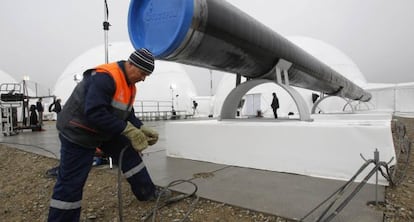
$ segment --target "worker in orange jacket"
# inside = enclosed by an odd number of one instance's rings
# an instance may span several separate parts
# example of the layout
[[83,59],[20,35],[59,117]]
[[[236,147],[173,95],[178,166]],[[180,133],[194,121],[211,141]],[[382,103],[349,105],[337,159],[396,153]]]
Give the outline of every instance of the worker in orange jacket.
[[130,55],[128,61],[120,61],[108,64],[104,64],[84,72],[83,79],[75,88],[57,118],[57,126],[61,143],[61,158],[56,182],[50,204],[48,221],[79,221],[81,209],[82,191],[92,164],[96,146],[98,147],[117,162],[121,152],[124,148],[121,170],[131,186],[132,191],[138,200],[143,201],[154,199],[158,194],[142,159],[140,153],[150,145],[156,144],[159,134],[154,130],[146,126],[135,116],[133,107],[136,91],[135,83],[145,80],[154,71],[154,57],[148,49],[138,49]]

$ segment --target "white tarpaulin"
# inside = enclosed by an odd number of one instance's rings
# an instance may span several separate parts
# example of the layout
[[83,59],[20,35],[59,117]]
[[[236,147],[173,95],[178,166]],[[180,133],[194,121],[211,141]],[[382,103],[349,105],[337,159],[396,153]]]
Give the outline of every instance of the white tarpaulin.
[[[388,161],[395,155],[390,125],[391,115],[357,115],[337,115],[337,119],[330,115],[326,119],[321,115],[312,122],[290,121],[215,121],[217,120],[171,122],[166,125],[167,146],[167,156],[178,157],[229,165],[305,175],[343,180],[350,179],[365,161],[360,157],[361,153],[366,159],[372,159],[375,148],[380,151],[381,161]],[[380,184],[388,184],[384,178],[380,178]],[[367,169],[362,176],[366,176]]]

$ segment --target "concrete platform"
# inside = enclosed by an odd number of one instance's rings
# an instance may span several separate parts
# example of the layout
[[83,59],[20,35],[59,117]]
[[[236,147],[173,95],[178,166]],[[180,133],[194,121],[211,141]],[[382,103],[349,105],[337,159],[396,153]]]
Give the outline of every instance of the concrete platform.
[[[155,183],[160,186],[164,186],[173,180],[180,179],[190,179],[199,186],[198,195],[205,198],[233,205],[271,214],[294,219],[302,218],[306,214],[334,191],[344,184],[344,181],[316,178],[307,176],[275,172],[191,160],[167,157],[166,152],[167,145],[165,138],[165,122],[147,122],[146,125],[155,127],[160,133],[161,137],[158,143],[144,152],[144,160]],[[0,136],[0,142],[12,143],[14,147],[47,156],[51,157],[55,155],[59,158],[59,141],[57,137],[57,132],[54,126],[54,122],[49,122],[45,127],[45,131],[39,132],[26,131],[15,136],[8,137]],[[362,189],[333,221],[378,222],[383,220],[383,213],[372,209],[365,204],[375,199],[375,186],[368,184]],[[173,187],[177,191],[189,193],[192,189],[190,185],[183,184]],[[383,202],[385,189],[380,185],[378,199]],[[320,214],[320,210],[309,217],[304,221],[312,221]],[[200,173],[205,173],[209,176],[205,178],[196,177]],[[27,144],[33,146],[19,145],[19,144]]]

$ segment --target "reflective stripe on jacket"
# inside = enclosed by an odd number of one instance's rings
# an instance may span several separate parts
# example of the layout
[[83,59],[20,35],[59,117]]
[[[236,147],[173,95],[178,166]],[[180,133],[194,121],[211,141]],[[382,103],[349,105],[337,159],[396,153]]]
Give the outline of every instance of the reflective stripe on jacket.
[[116,87],[115,93],[113,96],[111,104],[113,108],[117,111],[116,115],[122,119],[126,120],[129,115],[131,110],[132,110],[133,104],[135,100],[136,88],[134,84],[129,85],[126,79],[124,74],[120,68],[117,63],[109,63],[111,64],[106,64],[99,66],[95,69],[96,73],[102,73],[102,72],[110,74],[114,80]]

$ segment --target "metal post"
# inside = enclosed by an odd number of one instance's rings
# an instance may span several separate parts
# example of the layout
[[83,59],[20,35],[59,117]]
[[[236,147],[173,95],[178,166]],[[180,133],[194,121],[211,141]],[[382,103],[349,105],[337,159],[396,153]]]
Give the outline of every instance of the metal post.
[[[378,170],[376,170],[376,176],[375,191],[375,205],[378,206]],[[376,166],[379,162],[379,152],[377,148],[376,149],[374,152],[374,159]]]
[[159,103],[161,102],[157,101],[157,107],[158,119],[161,119],[160,108],[160,104]]
[[210,96],[213,96],[213,84],[212,75],[212,71],[213,70],[209,69],[210,77]]
[[397,98],[396,92],[396,88],[394,85],[394,91],[393,89],[394,93],[394,112],[392,113],[396,113],[397,111],[397,104],[396,106],[397,100],[396,102]]
[[236,87],[241,84],[241,76],[242,75],[238,74],[236,76]]
[[[107,0],[104,0],[104,20],[103,25],[104,33],[104,37],[105,55],[105,63],[109,63],[108,52],[108,34],[110,23],[108,22],[109,12],[107,2]],[[112,168],[112,159],[113,158],[109,157],[110,167],[111,170]],[[119,166],[120,168],[122,167],[120,166]]]
[[171,84],[170,86],[171,92],[171,104],[172,112],[174,112],[175,111],[174,106],[174,91],[175,85]]
[[285,81],[284,84],[289,86],[290,84],[288,75],[288,71],[285,69],[281,71],[283,72],[282,73]]
[[[26,104],[26,100],[28,105],[28,102],[26,98],[25,97],[23,98],[22,111],[22,117],[23,125],[26,126],[27,124],[27,119],[25,117],[26,107],[27,109],[25,102]],[[27,95],[26,92],[26,81],[27,80],[23,79],[23,92],[24,96],[28,96]]]
[[275,71],[276,75],[276,83],[279,84],[284,84],[282,83],[281,74],[282,70],[278,67],[276,65],[276,70],[275,68],[276,72]]
[[109,62],[108,53],[108,34],[110,23],[108,22],[109,12],[107,2],[107,0],[104,0],[104,20],[103,25],[104,33],[104,37],[105,55],[105,63],[107,63]]

